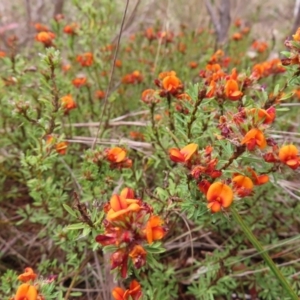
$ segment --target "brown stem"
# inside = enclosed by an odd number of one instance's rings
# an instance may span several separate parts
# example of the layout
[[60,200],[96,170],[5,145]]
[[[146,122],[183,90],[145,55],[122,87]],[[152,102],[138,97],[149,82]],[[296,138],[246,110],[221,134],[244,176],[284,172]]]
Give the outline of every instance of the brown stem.
[[191,117],[188,123],[187,128],[187,135],[190,140],[191,138],[191,132],[192,126],[194,122],[196,119],[196,113],[198,109],[198,108],[201,103],[203,99],[199,97],[196,102],[192,112]]

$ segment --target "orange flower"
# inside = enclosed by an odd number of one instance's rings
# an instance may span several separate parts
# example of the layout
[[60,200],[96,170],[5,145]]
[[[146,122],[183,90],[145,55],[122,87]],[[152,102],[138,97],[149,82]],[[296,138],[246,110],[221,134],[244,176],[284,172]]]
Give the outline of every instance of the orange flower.
[[213,80],[212,80],[209,85],[209,90],[206,94],[207,99],[208,98],[210,98],[214,97],[216,90],[216,82]]
[[115,300],[138,300],[140,299],[142,295],[141,288],[140,284],[135,280],[133,280],[130,284],[130,285],[129,289],[125,290],[119,287],[114,288],[112,292],[112,295]]
[[55,34],[51,32],[41,31],[43,32],[40,32],[36,35],[35,39],[40,42],[42,43],[46,46],[51,46],[53,41],[55,37]]
[[139,269],[140,268],[144,265],[145,265],[146,261],[146,257],[147,253],[145,249],[141,246],[136,244],[129,254],[129,258],[130,256],[132,260],[135,267],[135,268]]
[[76,61],[80,63],[82,67],[88,67],[92,65],[94,60],[93,58],[93,54],[90,52],[88,52],[81,55],[79,55],[76,57]]
[[133,72],[129,74],[127,74],[122,78],[122,82],[128,84],[134,84],[141,83],[143,81],[143,77],[141,73],[139,73],[141,72],[136,70],[136,71]]
[[176,72],[174,71],[163,71],[165,72],[161,72],[158,76],[159,79],[162,80],[166,77],[169,76],[176,76]]
[[79,25],[76,23],[71,23],[73,24],[66,25],[63,30],[64,33],[71,35],[76,35],[77,33],[77,29],[78,31]]
[[295,145],[289,144],[291,145],[282,146],[279,150],[279,158],[281,162],[285,164],[292,169],[296,169],[299,167],[300,163],[300,158],[298,154],[298,150]]
[[213,213],[219,212],[222,208],[227,208],[232,204],[233,200],[233,192],[231,188],[227,185],[221,182],[214,182],[209,188],[206,195],[208,203],[207,207],[211,210],[212,214]]
[[187,93],[184,93],[176,95],[176,98],[180,100],[191,101],[192,99]]
[[146,226],[145,230],[144,230],[146,238],[148,243],[152,245],[153,241],[159,240],[163,238],[165,234],[165,229],[161,226],[163,223],[159,216],[154,216],[152,215],[149,219]]
[[24,269],[25,272],[21,274],[18,276],[18,280],[22,281],[23,282],[27,282],[31,280],[35,280],[37,276],[34,272],[32,268],[28,267]]
[[76,77],[76,78],[72,80],[72,84],[76,87],[79,88],[86,85],[87,83],[87,78],[85,77]]
[[192,61],[189,63],[189,67],[192,69],[194,69],[198,67],[198,63],[194,61]]
[[249,177],[242,175],[237,175],[233,177],[232,181],[236,192],[240,197],[244,197],[250,195],[254,186],[252,181]]
[[63,64],[62,66],[62,70],[65,72],[67,72],[71,69],[71,65],[69,64]]
[[198,188],[202,193],[206,195],[209,188],[211,184],[208,180],[204,179],[205,180],[202,180],[197,184]]
[[37,32],[41,32],[45,31],[43,32],[48,32],[49,30],[49,28],[47,26],[40,23],[36,23],[34,26]]
[[14,300],[37,300],[38,295],[37,290],[34,286],[25,283],[21,285],[20,285],[18,289],[14,298]]
[[294,35],[291,36],[293,36],[293,40],[299,42],[300,40],[300,27],[299,27]]
[[252,151],[257,145],[260,149],[264,149],[267,145],[267,143],[264,135],[262,131],[256,128],[254,128],[249,131],[246,134],[241,142],[242,146],[245,143],[248,149],[248,150]]
[[241,34],[247,35],[250,31],[250,27],[244,27],[241,32],[243,33]]
[[252,44],[252,48],[256,50],[257,52],[262,53],[268,48],[268,44],[266,42],[258,41],[254,41]]
[[195,152],[197,151],[198,145],[194,143],[191,143],[180,150],[176,148],[171,148],[169,151],[169,155],[171,160],[175,162],[182,163],[188,162],[192,157]]
[[67,150],[68,144],[68,142],[60,142],[56,144],[55,147],[57,153],[61,155],[65,155]]
[[239,89],[237,81],[232,79],[230,79],[226,82],[225,87],[225,93],[226,97],[230,99],[231,100],[235,101],[240,99],[243,94]]
[[183,43],[180,42],[178,45],[178,51],[182,53],[183,55],[186,51],[187,46]]
[[248,171],[251,173],[252,179],[253,180],[255,185],[261,185],[267,183],[269,180],[269,176],[266,174],[257,175],[255,171],[251,168],[249,166]]
[[65,112],[66,113],[67,113],[71,110],[76,108],[77,107],[76,103],[73,98],[71,94],[69,94],[61,98],[61,103],[63,108]]
[[126,187],[121,191],[120,196],[126,197],[124,198],[128,199],[133,199],[134,197],[134,191],[130,188]]
[[154,40],[156,39],[156,35],[153,29],[153,28],[150,27],[146,29],[144,33],[144,36],[150,41]]
[[173,94],[175,94],[180,86],[181,84],[181,82],[179,78],[175,76],[167,76],[163,79],[162,84],[164,89],[169,92]]
[[[55,143],[55,148],[56,152],[60,154],[61,155],[65,155],[67,150],[68,144],[68,142],[60,142],[56,144]],[[46,144],[49,145],[53,144],[55,142],[55,138],[51,135],[48,135],[46,138]]]
[[119,147],[115,147],[107,150],[106,156],[107,160],[113,163],[119,163],[124,161],[126,157],[126,153],[127,154],[125,150]]
[[213,72],[214,73],[221,71],[222,71],[222,69],[220,65],[216,63],[212,64],[207,64],[206,66],[206,70],[209,71]]
[[0,51],[0,58],[7,56],[5,55],[7,54],[3,51]]
[[122,61],[118,59],[115,61],[115,66],[119,68],[122,67]]
[[144,135],[140,132],[135,131],[131,131],[129,134],[132,139],[138,141],[144,141]]
[[242,22],[240,18],[237,18],[234,22],[235,27],[241,27]]
[[110,200],[110,209],[107,213],[107,220],[110,221],[118,220],[129,213],[130,212],[136,212],[140,210],[141,208],[139,204],[138,205],[139,200],[135,199],[126,199],[124,196],[120,195],[113,195]]
[[250,110],[250,114],[254,116],[255,118],[257,115],[258,121],[263,121],[264,124],[269,124],[273,123],[274,120],[276,115],[275,114],[276,112],[274,107],[271,107],[267,109],[269,110],[260,109],[258,108],[254,108]]
[[232,36],[232,39],[236,41],[238,41],[242,39],[243,37],[243,36],[240,32],[236,32],[238,33],[234,33]]
[[104,99],[105,97],[105,92],[101,90],[97,90],[95,93],[95,97],[100,100]]
[[156,103],[160,100],[156,97],[155,96],[155,90],[151,89],[147,89],[142,92],[141,100],[145,103],[148,104],[152,103]]

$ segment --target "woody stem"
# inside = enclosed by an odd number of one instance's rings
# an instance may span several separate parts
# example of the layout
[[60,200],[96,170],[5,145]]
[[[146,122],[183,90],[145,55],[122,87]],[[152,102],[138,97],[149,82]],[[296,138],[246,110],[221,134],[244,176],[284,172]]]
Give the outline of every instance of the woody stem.
[[157,142],[161,149],[165,152],[166,152],[166,151],[162,144],[160,140],[159,134],[155,123],[155,114],[154,116],[155,110],[155,104],[153,103],[150,108],[151,116],[151,120],[152,130],[155,136]]
[[273,273],[279,281],[283,287],[293,300],[298,300],[298,296],[297,295],[281,272],[277,266],[273,261],[269,255],[264,249],[260,243],[252,232],[250,228],[243,220],[237,211],[233,206],[230,211],[231,211],[232,215],[235,220],[240,226],[246,236],[256,249],[262,257]]
[[169,116],[169,126],[171,131],[173,132],[175,130],[174,119],[172,108],[171,101],[171,96],[168,92],[167,97],[168,106]]
[[194,122],[196,119],[196,113],[198,109],[198,108],[201,103],[203,99],[199,97],[196,102],[192,112],[191,117],[188,123],[187,128],[188,130],[187,135],[190,140],[191,138],[191,132],[192,126]]

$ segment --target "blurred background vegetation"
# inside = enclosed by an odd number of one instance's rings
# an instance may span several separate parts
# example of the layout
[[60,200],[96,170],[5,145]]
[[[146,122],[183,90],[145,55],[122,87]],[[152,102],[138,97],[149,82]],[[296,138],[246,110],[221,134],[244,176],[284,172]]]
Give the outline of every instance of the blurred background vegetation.
[[[220,10],[223,1],[218,0],[214,1],[196,0],[130,0],[129,7],[129,12],[126,17],[125,28],[123,35],[125,37],[136,31],[140,27],[141,23],[145,26],[150,26],[159,21],[167,28],[177,31],[182,24],[190,28],[195,29],[208,26],[211,22],[211,17],[207,10],[207,2],[211,3],[214,9],[216,15]],[[231,20],[239,18],[248,22],[251,27],[253,39],[260,38],[273,39],[275,43],[280,45],[282,40],[292,32],[299,24],[299,7],[300,1],[275,1],[269,0],[265,1],[253,0],[249,1],[237,0],[226,1],[230,4],[230,12]],[[35,23],[43,23],[47,24],[55,15],[63,13],[66,19],[75,20],[74,7],[71,0],[15,0],[11,1],[5,0],[0,2],[0,36],[2,47],[5,47],[5,40],[4,36],[7,34],[15,34],[19,37],[21,46],[32,43],[35,32],[33,25]],[[112,0],[115,2],[120,14],[115,14],[116,21],[120,20],[126,1],[122,0]],[[101,7],[101,0],[95,0],[93,5]]]

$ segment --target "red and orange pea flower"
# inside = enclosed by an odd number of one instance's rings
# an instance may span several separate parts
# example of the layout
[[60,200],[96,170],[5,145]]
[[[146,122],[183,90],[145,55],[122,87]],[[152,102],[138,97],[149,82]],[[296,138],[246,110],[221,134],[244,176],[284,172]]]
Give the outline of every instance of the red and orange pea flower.
[[163,78],[162,82],[162,86],[165,91],[171,94],[177,94],[179,89],[182,88],[182,84],[180,80],[177,76],[173,75],[171,75]]
[[153,28],[151,27],[147,28],[144,32],[144,36],[150,41],[155,40],[157,38],[156,33],[155,33]]
[[0,58],[2,58],[6,56],[6,52],[0,50]]
[[196,61],[193,61],[189,62],[189,67],[192,69],[194,69],[198,67],[198,63]]
[[211,184],[208,180],[204,179],[200,181],[197,185],[198,189],[205,195],[206,195]]
[[245,197],[251,194],[254,186],[253,181],[249,177],[239,174],[238,174],[233,177],[232,181],[234,189],[234,190],[239,197]]
[[110,221],[119,220],[125,217],[131,212],[138,212],[141,208],[140,204],[139,203],[140,201],[136,199],[126,199],[124,196],[120,195],[113,195],[110,200],[110,209],[107,213],[107,220]]
[[122,61],[119,59],[118,58],[115,62],[115,67],[120,68],[122,67]]
[[112,292],[112,295],[115,300],[137,300],[141,299],[142,295],[141,287],[137,280],[133,280],[130,284],[129,289],[127,289],[125,290],[119,287],[114,288]]
[[126,158],[126,156],[127,154],[125,149],[118,147],[114,147],[109,149],[106,151],[106,157],[109,162],[114,163],[118,163],[123,162]]
[[13,299],[14,300],[38,300],[38,292],[35,286],[26,283],[22,283],[18,288],[16,294]]
[[34,26],[37,32],[44,32],[42,31],[46,32],[50,31],[48,27],[46,25],[39,23],[35,23]]
[[134,139],[132,140],[140,141],[144,141],[145,138],[143,133],[136,131],[131,131],[129,134],[130,138]]
[[132,72],[132,73],[124,75],[122,79],[122,83],[129,84],[137,84],[142,82],[143,80],[143,76],[140,71],[136,70]]
[[171,148],[169,151],[169,155],[171,160],[178,163],[185,163],[189,161],[190,161],[193,156],[197,151],[198,147],[198,145],[194,143],[192,143],[186,146],[181,149],[175,148]]
[[241,143],[243,145],[245,144],[248,150],[251,151],[258,147],[262,150],[263,149],[267,146],[267,142],[265,138],[264,133],[260,130],[256,128],[254,128],[249,131],[246,134],[242,140]]
[[67,72],[71,69],[71,65],[66,63],[67,64],[63,64],[61,68],[62,68],[62,71],[66,73]]
[[133,264],[136,269],[139,269],[146,264],[146,259],[147,253],[146,251],[141,245],[137,244],[138,245],[135,245],[129,254],[129,256],[132,260]]
[[93,64],[94,60],[94,57],[92,53],[91,52],[87,52],[80,55],[77,55],[76,60],[76,61],[80,63],[82,67],[89,67]]
[[208,90],[206,94],[207,99],[208,98],[210,98],[214,97],[216,92],[217,86],[216,82],[213,80],[212,79],[209,85]]
[[95,93],[95,97],[99,100],[105,99],[105,92],[102,90],[97,90]]
[[41,31],[43,32],[39,32],[35,37],[36,41],[43,43],[46,47],[49,47],[53,45],[53,41],[55,38],[55,34],[49,31]]
[[263,122],[263,124],[272,124],[276,116],[276,111],[274,107],[271,107],[267,109],[268,110],[257,108],[253,108],[248,111],[248,113],[258,120]]
[[296,146],[291,144],[283,146],[279,149],[279,155],[278,153],[279,159],[280,161],[285,164],[292,169],[297,169],[300,165],[300,159],[299,152]]
[[258,52],[261,53],[265,52],[268,47],[268,44],[266,42],[262,41],[255,41],[253,42],[251,47]]
[[36,279],[37,275],[38,274],[35,274],[32,268],[28,267],[23,271],[26,271],[18,276],[18,280],[19,280],[25,283],[31,280],[32,280],[32,281]]
[[222,59],[223,58],[225,54],[223,50],[219,49],[218,49],[211,57],[209,61],[210,64],[214,64],[220,61],[220,59]]
[[180,100],[190,101],[193,99],[186,93],[182,93],[177,95],[176,94],[176,98]]
[[176,76],[176,72],[172,70],[170,71],[164,71],[160,73],[159,73],[158,77],[161,81],[162,80],[166,77],[169,76]]
[[249,167],[247,168],[251,175],[251,178],[252,180],[255,185],[261,185],[266,183],[269,182],[269,176],[266,174],[262,174],[258,175],[252,168]]
[[53,145],[54,143],[54,147],[57,153],[61,155],[65,155],[66,154],[69,143],[64,141],[56,143],[55,142],[55,137],[51,135],[48,135],[46,138],[46,144],[49,145]]
[[61,142],[60,142],[55,145],[55,149],[57,153],[61,155],[65,155],[67,153],[67,149],[69,144],[68,142],[63,141]]
[[208,202],[207,207],[208,208],[209,208],[212,213],[215,213],[221,211],[222,209],[230,207],[233,201],[234,196],[233,191],[230,186],[227,185],[221,182],[216,182],[212,184],[209,186],[206,196]]
[[72,80],[72,84],[77,88],[80,88],[87,85],[87,78],[84,76],[79,76],[81,77],[76,77],[76,78]]
[[22,281],[24,283],[19,286],[15,295],[12,299],[15,300],[36,300],[43,299],[41,295],[38,295],[38,291],[36,287],[28,282],[34,281],[37,277],[37,274],[35,274],[32,268],[28,267],[23,271],[26,271],[18,276],[18,280]]
[[65,26],[63,30],[63,32],[69,35],[73,36],[77,34],[79,27],[80,26],[76,23],[72,23],[70,24]]
[[152,215],[149,219],[146,225],[144,232],[148,243],[152,245],[153,241],[160,240],[163,238],[166,232],[165,228],[161,225],[163,225],[163,220],[158,216]]
[[237,81],[233,79],[230,79],[226,81],[225,86],[225,96],[229,99],[233,101],[239,100],[242,96],[243,94],[239,89],[239,87]]
[[69,113],[69,112],[77,107],[77,105],[73,98],[71,94],[69,94],[64,96],[60,99],[61,103],[61,104],[64,110],[65,114]]
[[154,104],[159,102],[160,101],[158,96],[157,95],[156,97],[157,93],[155,90],[151,89],[147,89],[142,92],[141,100],[145,103],[148,104]]
[[243,36],[241,32],[237,32],[232,35],[232,40],[237,41],[242,40]]

